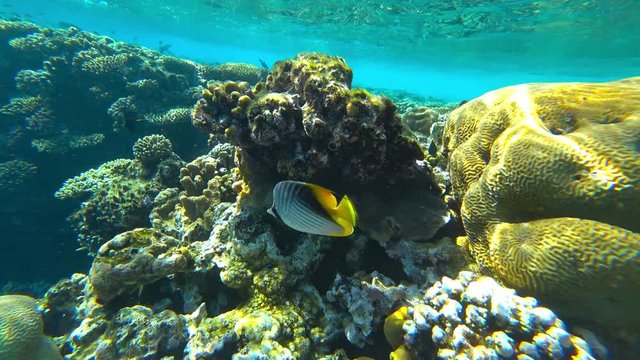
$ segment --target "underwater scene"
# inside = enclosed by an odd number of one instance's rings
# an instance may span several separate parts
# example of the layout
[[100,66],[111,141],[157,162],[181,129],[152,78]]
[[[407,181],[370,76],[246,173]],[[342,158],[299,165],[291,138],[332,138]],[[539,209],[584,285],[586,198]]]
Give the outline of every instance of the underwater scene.
[[640,31],[640,0],[547,0],[182,0],[0,0],[0,360],[120,359],[259,360],[286,359],[361,360],[640,359]]

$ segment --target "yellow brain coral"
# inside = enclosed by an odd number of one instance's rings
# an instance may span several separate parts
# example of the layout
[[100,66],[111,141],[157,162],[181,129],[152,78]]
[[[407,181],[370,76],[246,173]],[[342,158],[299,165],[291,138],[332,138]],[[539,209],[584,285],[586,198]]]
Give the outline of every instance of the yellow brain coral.
[[43,326],[40,314],[37,309],[37,304],[33,298],[19,295],[6,295],[0,297],[0,359],[7,360],[62,360],[61,356],[50,339],[42,335],[42,330]]
[[508,285],[537,296],[555,305],[567,315],[590,317],[608,324],[628,325],[640,316],[640,308],[636,303],[640,293],[640,77],[607,83],[583,83],[529,84],[509,87],[490,92],[455,110],[447,122],[443,137],[444,152],[448,155],[454,197],[462,201],[461,213],[467,236],[460,239],[478,264]]

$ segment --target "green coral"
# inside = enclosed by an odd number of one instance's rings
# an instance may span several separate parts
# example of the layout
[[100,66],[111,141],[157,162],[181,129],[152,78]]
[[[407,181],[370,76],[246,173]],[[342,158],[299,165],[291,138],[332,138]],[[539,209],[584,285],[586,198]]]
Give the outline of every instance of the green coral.
[[34,178],[37,172],[37,168],[34,164],[21,160],[11,160],[9,161],[0,163],[0,194],[14,192],[20,190],[26,190],[26,187],[30,181]]
[[55,346],[51,340],[42,334],[43,326],[41,316],[38,310],[38,305],[35,299],[26,296],[16,295],[5,295],[0,297],[0,358],[6,360],[53,360],[62,359]]
[[180,181],[181,189],[171,188],[160,192],[154,201],[155,205],[150,215],[151,222],[154,228],[185,241],[207,240],[215,219],[214,212],[215,206],[223,202],[234,202],[236,198],[236,191],[233,186],[239,181],[239,175],[234,162],[235,147],[229,144],[218,144],[209,154],[197,158],[183,167],[180,171]]
[[555,306],[563,313],[608,324],[637,326],[632,320],[640,314],[635,302],[640,295],[640,227],[636,217],[640,209],[640,155],[638,145],[640,138],[640,77],[601,84],[589,83],[529,84],[503,88],[484,95],[455,110],[447,122],[444,134],[444,148],[449,157],[453,194],[461,203],[461,216],[468,235],[459,240],[479,265],[509,286],[533,294]]
[[133,152],[134,158],[146,166],[153,166],[172,155],[172,145],[169,139],[162,135],[154,134],[138,139],[133,146]]
[[[105,163],[98,168],[89,170],[65,182],[61,188],[54,194],[57,199],[74,199],[83,201],[81,207],[69,219],[77,233],[80,245],[94,252],[102,244],[114,236],[121,232],[149,225],[148,217],[153,205],[153,199],[163,188],[174,185],[182,162],[177,155],[171,153],[155,166],[146,166],[139,160],[118,159]],[[137,154],[158,155],[146,147]],[[164,145],[164,150],[170,149],[171,145],[168,140],[159,142]]]

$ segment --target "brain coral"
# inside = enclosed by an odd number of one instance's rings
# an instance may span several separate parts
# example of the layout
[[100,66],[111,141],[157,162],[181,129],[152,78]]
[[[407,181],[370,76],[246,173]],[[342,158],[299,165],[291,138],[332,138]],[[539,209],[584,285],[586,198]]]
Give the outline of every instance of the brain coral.
[[636,300],[640,295],[640,226],[638,219],[640,204],[640,77],[602,84],[588,83],[531,84],[508,87],[488,93],[455,110],[446,124],[443,140],[444,150],[448,154],[454,196],[462,201],[461,214],[467,236],[460,240],[480,266],[510,286],[527,292],[555,305],[567,315],[587,317],[609,324],[627,324],[640,315]]
[[43,326],[41,316],[37,309],[38,305],[34,299],[26,296],[15,295],[0,296],[0,359],[7,360],[39,360],[62,359],[55,346],[48,338],[42,335]]

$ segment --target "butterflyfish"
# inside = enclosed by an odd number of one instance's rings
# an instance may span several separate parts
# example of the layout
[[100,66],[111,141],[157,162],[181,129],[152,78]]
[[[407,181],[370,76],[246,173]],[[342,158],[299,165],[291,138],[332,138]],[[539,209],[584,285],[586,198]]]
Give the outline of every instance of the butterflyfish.
[[345,237],[353,234],[357,219],[357,214],[354,206],[350,199],[345,195],[338,201],[337,194],[321,186],[309,183],[296,181],[281,181],[274,186],[273,193],[273,204],[268,213],[279,219],[288,226],[298,231],[313,234],[337,237]]

